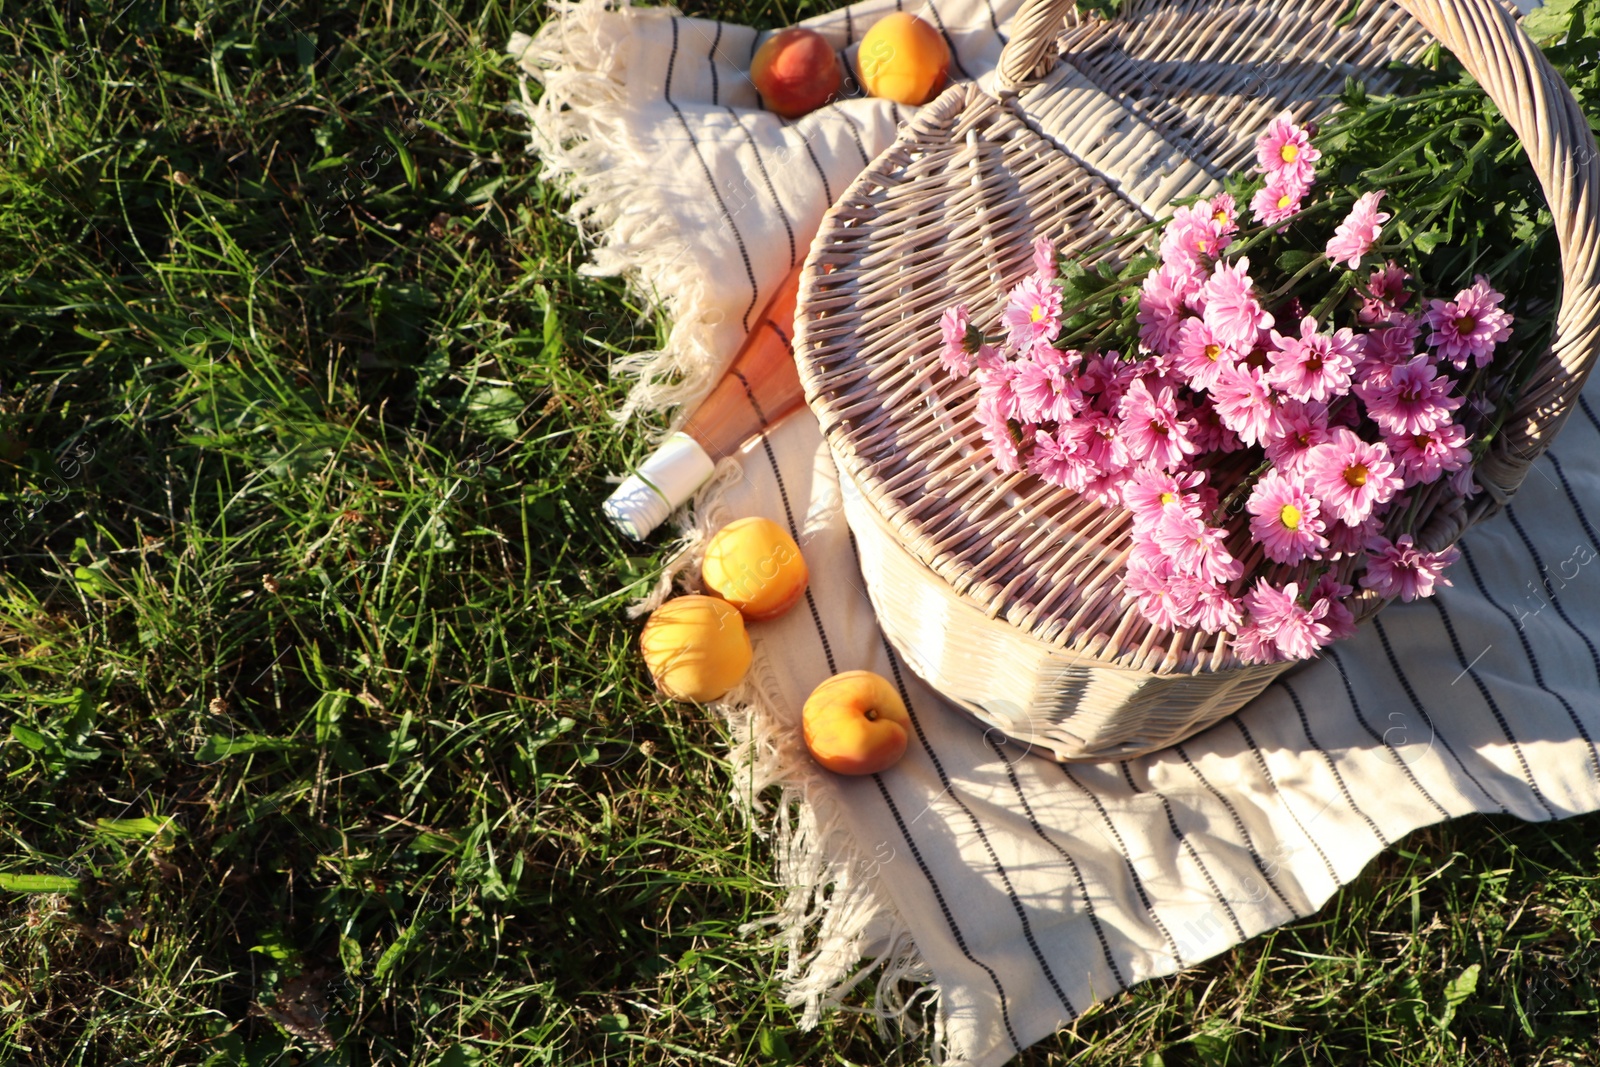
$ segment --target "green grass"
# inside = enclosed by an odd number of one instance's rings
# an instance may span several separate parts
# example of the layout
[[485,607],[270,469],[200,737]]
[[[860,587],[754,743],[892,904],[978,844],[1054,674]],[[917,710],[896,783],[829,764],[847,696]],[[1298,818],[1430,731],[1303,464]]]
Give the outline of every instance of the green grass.
[[[0,559],[0,1064],[866,1064],[918,1062],[916,1048],[882,1041],[860,1017],[841,1015],[803,1035],[779,995],[780,958],[739,936],[738,925],[775,909],[770,851],[728,809],[723,726],[709,710],[655,700],[624,608],[660,572],[665,540],[640,548],[596,520],[607,474],[638,458],[643,438],[610,425],[624,385],[606,380],[610,357],[660,340],[614,284],[578,274],[585,253],[503,104],[518,91],[502,42],[543,17],[532,3],[108,3],[0,4],[0,96],[9,120],[0,154],[0,523],[17,530]],[[1267,935],[1179,977],[1146,984],[1025,1055],[1028,1064],[1596,1064],[1600,816],[1545,826],[1478,817],[1409,836],[1311,919]],[[689,9],[774,26],[822,9],[718,1]],[[349,205],[333,208],[327,185],[343,176]]]

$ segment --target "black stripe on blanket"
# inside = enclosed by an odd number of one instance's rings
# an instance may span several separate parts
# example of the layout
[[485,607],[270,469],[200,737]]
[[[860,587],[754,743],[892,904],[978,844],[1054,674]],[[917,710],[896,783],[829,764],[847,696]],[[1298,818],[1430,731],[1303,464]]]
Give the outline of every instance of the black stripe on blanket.
[[881,774],[874,774],[872,777],[915,861],[928,881],[940,909],[960,951],[967,960],[987,973],[999,997],[1002,1020],[1015,1052],[1020,1055],[1022,1049],[1009,1016],[1007,996],[996,972],[987,964],[973,956],[947,902],[939,888],[930,869],[918,849],[898,808],[883,781]]
[[1245,845],[1253,863],[1273,893],[1295,919],[1302,918],[1301,914],[1283,893],[1267,867],[1236,808],[1225,796],[1212,785],[1188,755],[1182,744],[1177,744],[1174,749],[1183,762],[1215,800],[1223,806],[1239,836]]
[[759,173],[776,209],[786,232],[789,249],[789,264],[791,269],[798,263],[796,241],[793,227],[787,211],[777,194],[757,141],[748,128],[743,124],[742,117],[737,110],[730,106],[724,106],[734,122],[744,132],[753,152]]
[[942,762],[929,743],[904,681],[897,655],[885,636],[880,633],[883,649],[888,658],[896,686],[906,707],[918,740],[928,755],[941,783],[942,789],[967,817],[984,848],[995,871],[999,875],[1011,904],[1018,918],[1026,941],[1036,961],[1058,999],[1073,1021],[1080,1014],[1062,989],[1038,945],[1024,907],[982,824],[955,790]]
[[1318,742],[1312,733],[1304,708],[1298,695],[1285,679],[1281,677],[1273,684],[1279,685],[1288,694],[1295,709],[1307,741],[1322,758],[1333,775],[1337,786],[1347,805],[1364,820],[1384,848],[1388,847],[1391,843],[1374,822],[1355,802],[1342,775],[1329,754]]
[[[1486,601],[1496,608],[1507,620],[1515,631],[1528,662],[1535,684],[1543,691],[1558,701],[1584,741],[1589,745],[1592,770],[1600,780],[1600,755],[1596,755],[1594,743],[1568,700],[1546,684],[1540,664],[1526,633],[1526,627],[1499,601],[1490,594],[1476,564],[1466,539],[1457,543],[1473,581]],[[1509,517],[1511,511],[1508,505],[1506,511]],[[1552,593],[1552,602],[1557,600]],[[1528,544],[1524,535],[1524,543]]]
[[1328,656],[1334,664],[1342,682],[1354,716],[1367,734],[1375,741],[1385,746],[1394,757],[1396,765],[1422,796],[1440,815],[1442,819],[1450,819],[1451,813],[1434,799],[1413,773],[1407,763],[1400,755],[1396,747],[1388,742],[1386,735],[1381,735],[1371,726],[1362,710],[1343,662],[1336,649],[1329,647]]
[[1593,551],[1600,542],[1600,536],[1591,525],[1568,480],[1557,456],[1553,450],[1547,450],[1545,457],[1549,459],[1560,481],[1562,489],[1590,540],[1590,547]]
[[1067,764],[1063,763],[1058,765],[1068,780],[1090,801],[1102,820],[1123,862],[1132,884],[1152,923],[1166,942],[1179,970],[1187,965],[1174,938],[1156,911],[1141,877],[1134,866],[1125,843],[1106,809],[1096,794],[1076,778]]
[[[1549,597],[1551,605],[1568,628],[1585,644],[1596,672],[1596,678],[1600,681],[1600,655],[1593,641],[1570,618],[1551,584],[1549,573],[1540,553],[1525,531],[1512,505],[1508,503],[1504,510],[1510,523],[1544,577],[1542,582]],[[1593,750],[1595,744],[1575,718],[1580,734]],[[1595,763],[1596,776],[1600,779],[1600,762]]]
[[[1534,779],[1520,744],[1515,738],[1501,709],[1473,665],[1475,659],[1469,663],[1462,649],[1453,624],[1439,596],[1426,598],[1439,615],[1455,655],[1465,674],[1471,678],[1513,752],[1532,795],[1545,810],[1552,821],[1559,817]],[[1466,541],[1457,542],[1459,547],[1465,547]]]
[[1288,798],[1281,791],[1265,760],[1264,755],[1246,726],[1236,714],[1228,718],[1240,732],[1270,788],[1279,798],[1284,808],[1318,856],[1334,885],[1339,885],[1343,883],[1327,856],[1288,803]]
[[671,16],[672,46],[667,67],[664,89],[664,101],[672,108],[693,148],[707,182],[720,209],[732,232],[740,253],[751,288],[751,298],[743,316],[743,327],[748,334],[750,314],[755,310],[759,297],[759,288],[745,243],[723,198],[691,127],[680,108],[671,98],[671,88],[675,63],[679,45],[679,17]]
[[715,58],[723,31],[723,22],[719,19],[715,21],[716,31],[708,52],[707,59],[708,67],[711,79],[713,105],[719,104],[719,86]]
[[974,80],[962,63],[958,51],[933,0],[927,0],[927,7],[932,16],[936,26],[949,47],[953,63],[963,79]]
[[1373,617],[1372,623],[1391,667],[1413,707],[1429,727],[1431,736],[1441,743],[1463,773],[1487,800],[1496,805],[1502,814],[1511,814],[1506,805],[1486,789],[1468,767],[1421,703],[1390,642],[1380,614]]
[[[1199,869],[1212,894],[1222,906],[1241,942],[1247,937],[1231,904],[1222,892],[1212,873],[1177,822],[1170,802],[1160,791],[1152,788],[1147,791],[1156,798],[1162,807],[1171,833]],[[1124,780],[1137,796],[1146,792],[1136,785],[1127,761],[1119,761]]]
[[1002,743],[986,730],[984,737],[1004,766],[1012,788],[1036,836],[1052,848],[1066,863],[1080,894],[1086,915],[1102,948],[1103,958],[1118,984],[1115,993],[1125,990],[1128,985],[1110,949],[1108,940],[1095,908],[1081,869],[1071,855],[1044,831],[1028,801],[1012,764],[1005,754]]

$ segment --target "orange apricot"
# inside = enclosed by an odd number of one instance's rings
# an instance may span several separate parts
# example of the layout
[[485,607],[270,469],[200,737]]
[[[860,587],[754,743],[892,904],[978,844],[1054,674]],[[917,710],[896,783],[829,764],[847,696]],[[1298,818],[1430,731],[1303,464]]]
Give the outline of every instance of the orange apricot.
[[707,702],[720,698],[740,682],[749,668],[753,651],[740,614],[730,603],[714,597],[687,594],[665,602],[651,614],[639,638],[644,659],[658,688],[673,700]]
[[707,591],[735,606],[748,621],[760,621],[775,618],[789,609],[803,594],[808,582],[808,569],[796,543],[784,529],[772,520],[760,517],[747,517],[732,522],[715,533],[708,543],[702,565],[702,580]]
[[945,86],[951,61],[950,48],[940,32],[924,20],[905,12],[893,12],[875,23],[862,38],[858,55],[861,84],[870,95],[908,105],[920,105],[933,99]]
[[830,771],[850,775],[874,774],[899,762],[907,747],[912,722],[905,705],[894,686],[882,676],[864,669],[840,673],[822,682],[810,695],[802,708],[802,727],[806,746],[815,760]]

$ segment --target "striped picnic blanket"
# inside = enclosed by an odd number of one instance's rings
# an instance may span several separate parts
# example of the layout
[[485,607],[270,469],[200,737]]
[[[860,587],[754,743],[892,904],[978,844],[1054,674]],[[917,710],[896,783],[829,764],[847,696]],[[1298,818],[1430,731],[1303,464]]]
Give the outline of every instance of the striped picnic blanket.
[[[1552,450],[1537,463],[1513,506],[1466,537],[1451,586],[1429,601],[1395,605],[1318,660],[1293,670],[1240,713],[1182,744],[1141,759],[1067,767],[985,731],[905,669],[878,629],[853,550],[838,473],[809,410],[780,422],[723,465],[684,520],[687,550],[673,573],[692,587],[702,538],[731,518],[760,513],[789,526],[813,574],[805,605],[751,630],[757,656],[748,682],[722,705],[731,729],[734,808],[774,836],[782,910],[755,926],[788,946],[787,991],[807,1027],[838,1005],[931,1030],[935,1062],[998,1065],[1130,985],[1198,963],[1270,928],[1313,914],[1379,852],[1415,828],[1476,811],[1544,821],[1600,809],[1600,566],[1600,393],[1592,386]],[[625,273],[675,320],[665,349],[625,361],[620,370],[639,379],[630,407],[650,411],[693,400],[711,387],[767,295],[804,253],[823,211],[910,114],[878,100],[847,100],[792,123],[761,111],[742,70],[761,38],[749,28],[595,0],[560,6],[535,39],[519,34],[509,46],[544,89],[523,99],[550,174],[573,189],[577,215],[600,239],[592,270]],[[824,773],[806,757],[798,725],[803,697],[829,674],[862,667],[894,679],[913,714],[915,740],[901,764],[881,774],[853,780]],[[1017,0],[938,0],[917,10],[951,37],[964,76],[989,77]],[[898,4],[872,0],[807,21],[848,53],[868,24]],[[918,979],[926,993],[901,1000],[901,978]],[[876,996],[851,995],[863,981],[876,983]]]

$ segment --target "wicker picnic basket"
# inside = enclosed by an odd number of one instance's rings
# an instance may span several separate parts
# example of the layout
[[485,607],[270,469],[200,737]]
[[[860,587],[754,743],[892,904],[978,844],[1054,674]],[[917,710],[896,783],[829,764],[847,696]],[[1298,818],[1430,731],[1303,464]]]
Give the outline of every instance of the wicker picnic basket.
[[[993,321],[1006,291],[1030,269],[1032,238],[1048,233],[1068,255],[1112,243],[1121,258],[1147,237],[1132,231],[1164,215],[1173,200],[1220,190],[1221,178],[1252,163],[1254,135],[1285,107],[1301,122],[1328,108],[1349,74],[1360,76],[1371,93],[1394,88],[1390,62],[1416,58],[1434,39],[1455,53],[1511,122],[1542,184],[1561,245],[1561,304],[1551,347],[1505,429],[1473,472],[1484,493],[1463,501],[1437,481],[1422,508],[1418,542],[1440,549],[1504,504],[1569,414],[1594,359],[1600,330],[1600,166],[1590,129],[1569,90],[1505,9],[1488,0],[1362,0],[1353,21],[1338,27],[1349,0],[1185,0],[1167,4],[1130,0],[1113,20],[1079,15],[1069,0],[1027,0],[1000,59],[992,96],[970,83],[954,85],[922,110],[827,214],[806,263],[800,291],[795,349],[805,390],[840,470],[845,507],[871,600],[886,635],[914,672],[990,727],[1066,760],[1122,759],[1177,743],[1240,708],[1290,665],[1241,665],[1224,635],[1157,630],[1124,601],[1121,577],[1131,542],[1128,513],[1100,507],[1026,473],[997,473],[973,416],[977,385],[945,375],[937,357],[940,310],[964,301],[979,321]],[[1384,605],[1369,593],[1352,607],[1365,619]]]

